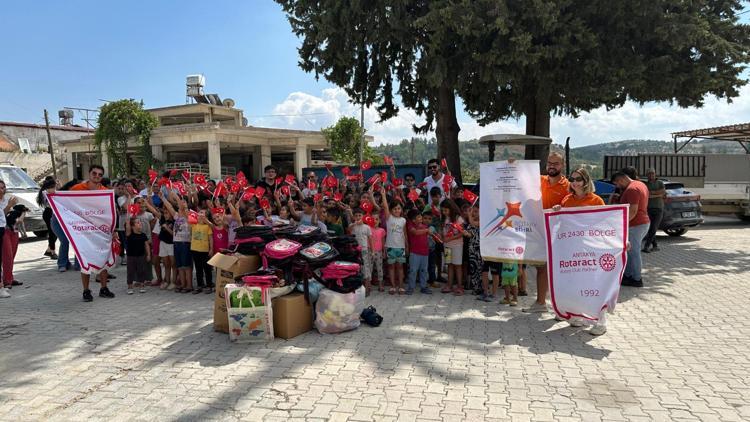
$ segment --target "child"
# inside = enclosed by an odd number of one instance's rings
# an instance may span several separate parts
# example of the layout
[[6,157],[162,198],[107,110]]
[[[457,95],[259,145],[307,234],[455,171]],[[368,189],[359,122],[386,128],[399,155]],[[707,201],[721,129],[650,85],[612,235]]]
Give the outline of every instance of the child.
[[409,246],[409,270],[407,295],[413,294],[416,284],[416,278],[419,274],[420,284],[420,292],[424,294],[432,294],[431,290],[427,285],[427,275],[429,255],[428,236],[429,238],[429,228],[423,223],[421,213],[415,208],[409,210],[407,215],[409,222],[407,223]]
[[137,216],[130,216],[125,222],[126,247],[127,251],[127,294],[132,296],[134,282],[139,288],[139,293],[146,293],[145,284],[147,276],[147,272],[150,267],[149,262],[151,257],[150,242],[149,238],[143,231],[143,223]]
[[[463,226],[464,222],[460,215],[460,210],[453,200],[447,199],[441,203],[441,212],[444,218],[443,236],[444,246],[446,250],[446,254],[450,253],[450,257],[446,256],[448,263],[448,281],[445,287],[440,291],[443,293],[452,293],[457,296],[461,296],[464,294],[463,283],[463,270],[462,266],[463,258]],[[453,285],[454,279],[456,283],[455,288]]]
[[190,247],[191,237],[191,228],[187,221],[188,213],[188,209],[187,202],[183,199],[177,197],[178,211],[176,211],[170,201],[165,199],[160,192],[160,197],[168,212],[168,216],[171,216],[173,221],[173,228],[172,232],[174,257],[177,273],[176,288],[173,290],[177,293],[186,293],[192,291],[192,267]]
[[226,224],[225,213],[215,213],[211,215],[213,221],[212,230],[212,235],[213,247],[210,251],[209,258],[213,256],[214,254],[219,253],[229,247],[229,233]]
[[348,228],[349,234],[355,236],[358,244],[361,249],[361,256],[363,264],[362,271],[363,278],[366,290],[366,296],[369,296],[371,289],[371,285],[372,265],[373,265],[371,252],[372,248],[372,229],[367,225],[363,223],[364,211],[358,208],[353,211],[354,222]]
[[313,198],[309,197],[302,200],[302,212],[298,213],[293,205],[294,201],[289,202],[290,207],[289,211],[295,220],[299,221],[300,225],[317,226],[318,214],[315,208],[315,203]]
[[[502,284],[505,294],[502,304],[507,304],[511,306],[517,306],[518,300],[517,296],[518,290],[517,280],[518,278],[518,269],[519,265],[516,263],[502,263],[502,273],[501,271]],[[512,299],[510,296],[512,293]]]
[[167,210],[165,206],[163,212],[160,217],[160,226],[159,239],[160,243],[159,252],[159,256],[164,266],[163,282],[160,289],[174,290],[177,277],[175,262],[173,238],[174,230],[174,222]]
[[374,228],[371,228],[372,235],[371,240],[372,269],[373,277],[377,272],[378,288],[380,292],[384,292],[383,251],[386,233],[385,229],[382,228],[380,224],[380,217],[377,215],[372,215],[375,221]]
[[[213,250],[213,243],[212,230],[207,219],[205,211],[198,211],[198,222],[192,226],[190,247],[192,259],[195,266],[197,285],[196,289],[191,292],[194,294],[200,294],[205,287],[209,293],[213,292],[212,274],[212,270],[208,263],[208,256]],[[190,287],[192,287],[192,280],[190,280]]]
[[[442,222],[439,204],[442,197],[442,190],[438,187],[433,187],[429,193],[431,202],[424,207],[424,213],[429,213],[431,216],[431,224],[429,223],[436,233],[436,238],[440,239],[442,235]],[[430,279],[431,287],[439,287],[438,282],[446,282],[442,277],[444,247],[442,240],[436,242],[430,254],[430,268],[434,275]]]
[[0,284],[0,297],[10,297],[9,289],[14,286],[18,286],[24,284],[14,279],[13,269],[19,242],[19,228],[23,226],[23,221],[25,213],[31,211],[25,205],[21,204],[12,205],[17,201],[13,196],[13,202],[9,202],[8,206],[12,209],[5,215],[6,221],[6,225],[4,234],[0,240],[2,243],[2,284]]
[[402,212],[402,207],[400,203],[395,201],[389,205],[383,188],[381,185],[382,205],[386,221],[386,249],[389,277],[391,284],[388,294],[404,294],[403,283],[404,276],[403,271],[403,266],[406,262],[407,249],[405,225],[406,227],[406,219],[401,216]]
[[[495,262],[483,261],[481,277],[482,289],[483,293],[477,296],[477,300],[481,300],[485,302],[491,302],[495,300],[500,282],[501,264]],[[489,278],[490,270],[492,273],[492,289],[489,288]]]
[[344,233],[343,225],[339,224],[341,213],[338,208],[328,208],[326,214],[326,227],[328,232],[336,236],[342,236]]

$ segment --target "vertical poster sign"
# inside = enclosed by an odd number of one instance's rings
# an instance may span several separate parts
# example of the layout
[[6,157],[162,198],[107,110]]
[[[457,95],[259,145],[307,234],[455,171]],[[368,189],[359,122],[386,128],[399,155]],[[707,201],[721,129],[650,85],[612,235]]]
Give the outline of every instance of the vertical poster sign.
[[563,318],[580,317],[595,321],[599,319],[599,315],[606,309],[613,311],[618,298],[620,285],[626,262],[626,253],[628,222],[628,208],[624,205],[570,208],[557,211],[549,211],[544,213],[546,232],[546,245],[548,257],[548,272],[552,306],[556,314]]
[[539,165],[539,160],[518,160],[511,163],[505,161],[480,163],[480,249],[483,260],[499,262],[516,262],[534,264],[544,264],[546,259]]
[[99,270],[113,265],[115,261],[112,249],[112,236],[116,219],[115,214],[114,191],[110,190],[97,190],[93,191],[62,191],[46,195],[56,218],[60,224],[75,253],[82,270]]

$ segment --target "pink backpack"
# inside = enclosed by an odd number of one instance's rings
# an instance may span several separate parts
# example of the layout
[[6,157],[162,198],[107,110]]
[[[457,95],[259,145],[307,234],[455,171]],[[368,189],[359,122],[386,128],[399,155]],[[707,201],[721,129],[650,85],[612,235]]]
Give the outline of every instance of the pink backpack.
[[244,286],[249,287],[259,287],[261,290],[261,300],[265,305],[265,299],[266,295],[265,293],[268,288],[271,288],[278,279],[275,275],[251,275],[247,276],[243,276],[242,279]]
[[265,254],[268,258],[276,260],[282,260],[294,256],[302,246],[300,243],[286,239],[277,239],[266,244],[265,249]]
[[360,269],[360,264],[344,261],[335,261],[332,262],[322,269],[321,274],[322,278],[329,280],[341,280],[358,274]]

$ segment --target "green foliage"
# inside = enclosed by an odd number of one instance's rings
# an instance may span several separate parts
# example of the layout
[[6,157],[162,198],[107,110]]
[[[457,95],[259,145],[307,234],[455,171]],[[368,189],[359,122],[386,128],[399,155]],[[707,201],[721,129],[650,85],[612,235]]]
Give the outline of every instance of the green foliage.
[[[360,150],[362,143],[363,130],[358,120],[352,117],[341,117],[334,125],[321,130],[327,141],[331,150],[331,154],[336,161],[347,164],[354,164],[358,162]],[[363,153],[363,157],[367,158],[368,154],[373,155],[366,144]]]
[[[98,120],[98,126],[95,133],[95,144],[101,152],[104,146],[108,155],[110,176],[119,177],[133,175],[134,170],[144,176],[153,162],[151,147],[149,142],[151,130],[156,127],[158,122],[156,118],[143,109],[143,104],[132,99],[126,99],[108,103],[101,107]],[[138,146],[135,163],[136,169],[132,169],[128,157],[128,141],[134,139]]]

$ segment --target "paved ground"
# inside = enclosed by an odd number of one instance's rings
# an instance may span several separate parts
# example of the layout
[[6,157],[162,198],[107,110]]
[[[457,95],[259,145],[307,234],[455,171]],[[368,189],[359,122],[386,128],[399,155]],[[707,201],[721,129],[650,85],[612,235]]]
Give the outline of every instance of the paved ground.
[[410,420],[718,420],[727,421],[750,420],[750,329],[745,323],[750,293],[750,226],[731,221],[709,224],[678,239],[661,238],[663,252],[645,256],[647,288],[625,288],[606,335],[598,338],[546,316],[541,318],[495,304],[479,303],[471,297],[375,295],[370,301],[386,319],[384,325],[376,329],[365,327],[343,335],[325,336],[313,331],[289,341],[277,340],[267,345],[231,345],[226,335],[212,332],[212,297],[153,291],[128,297],[124,293],[124,267],[116,269],[115,299],[81,303],[79,276],[75,273],[57,274],[50,259],[41,258],[45,242],[27,242],[19,248],[17,277],[26,284],[12,290],[13,298],[0,301],[0,420],[257,420],[261,419]]

